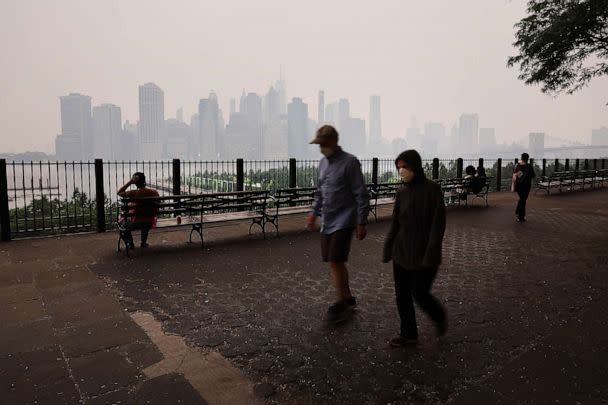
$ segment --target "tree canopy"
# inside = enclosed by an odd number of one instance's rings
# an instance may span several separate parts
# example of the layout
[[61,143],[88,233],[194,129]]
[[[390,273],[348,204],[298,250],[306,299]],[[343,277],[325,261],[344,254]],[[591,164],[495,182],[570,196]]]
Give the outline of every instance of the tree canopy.
[[517,30],[514,45],[520,53],[508,59],[508,67],[518,65],[520,70],[519,78],[529,85],[540,85],[543,92],[554,95],[564,92],[571,94],[585,86],[594,78],[608,74],[608,0],[528,0],[527,16],[514,26]]

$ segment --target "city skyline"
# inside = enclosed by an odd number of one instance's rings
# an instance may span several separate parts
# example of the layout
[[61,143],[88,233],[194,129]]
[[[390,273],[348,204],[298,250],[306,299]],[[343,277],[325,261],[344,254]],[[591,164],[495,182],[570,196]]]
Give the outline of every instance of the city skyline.
[[[412,4],[389,0],[380,7],[313,1],[293,15],[289,6],[276,0],[258,4],[234,1],[209,9],[194,1],[184,0],[179,8],[152,1],[145,3],[146,18],[141,18],[142,2],[92,1],[89,5],[62,0],[52,4],[31,4],[9,0],[0,4],[0,42],[6,51],[6,63],[0,66],[4,89],[0,94],[0,120],[3,124],[0,151],[9,152],[36,150],[52,152],[55,135],[62,133],[57,110],[57,97],[75,91],[93,96],[95,105],[110,103],[120,107],[123,120],[138,121],[138,105],[133,95],[140,83],[155,82],[166,92],[165,110],[173,112],[182,107],[185,118],[196,113],[199,100],[214,91],[220,96],[219,108],[228,114],[231,99],[239,99],[242,88],[262,96],[277,77],[287,78],[289,86],[285,101],[299,96],[308,106],[310,118],[318,118],[318,89],[325,90],[325,105],[341,98],[348,99],[351,116],[368,118],[370,94],[382,96],[382,136],[389,140],[406,136],[409,116],[415,115],[420,122],[442,122],[448,131],[464,111],[480,114],[479,127],[493,127],[499,143],[525,138],[529,132],[538,132],[589,144],[591,130],[608,124],[605,102],[608,80],[600,78],[577,94],[551,98],[517,80],[517,72],[506,67],[506,58],[513,53],[514,25],[524,14],[524,1],[473,0],[456,4],[436,0]],[[163,21],[164,29],[159,31],[153,21]]]

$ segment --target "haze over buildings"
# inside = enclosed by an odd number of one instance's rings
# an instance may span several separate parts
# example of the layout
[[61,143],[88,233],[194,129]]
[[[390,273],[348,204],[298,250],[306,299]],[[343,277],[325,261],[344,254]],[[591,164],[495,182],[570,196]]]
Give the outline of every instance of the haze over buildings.
[[[434,0],[419,2],[388,0],[382,4],[311,0],[304,7],[276,0],[219,2],[210,8],[195,0],[183,0],[178,7],[159,1],[105,1],[77,2],[66,0],[33,3],[7,0],[0,5],[0,43],[6,63],[0,65],[3,87],[0,93],[1,151],[37,150],[88,159],[96,156],[155,159],[172,155],[210,159],[233,156],[240,150],[253,158],[290,155],[288,134],[307,140],[320,122],[334,123],[343,133],[345,142],[356,153],[379,155],[398,146],[423,148],[427,154],[472,151],[478,153],[515,142],[525,146],[532,131],[569,141],[591,142],[591,130],[607,126],[606,99],[608,80],[600,78],[574,96],[548,97],[516,80],[517,72],[506,67],[506,58],[513,53],[513,25],[524,15],[525,1],[473,0],[465,3]],[[299,97],[297,120],[289,125],[288,105]],[[239,108],[243,86],[250,96],[251,109]],[[296,153],[309,157],[311,149],[306,147]],[[119,114],[122,124],[118,135],[116,121]],[[300,112],[305,104],[308,111],[305,118]],[[416,116],[416,125],[411,125],[410,116]],[[493,129],[493,136],[482,128]]]

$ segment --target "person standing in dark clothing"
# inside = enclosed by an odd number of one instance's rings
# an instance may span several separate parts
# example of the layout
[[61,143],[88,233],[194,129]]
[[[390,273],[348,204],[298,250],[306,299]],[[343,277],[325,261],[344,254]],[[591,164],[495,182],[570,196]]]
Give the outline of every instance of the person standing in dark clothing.
[[529,156],[527,153],[523,153],[520,161],[514,168],[512,182],[512,191],[518,194],[519,198],[515,213],[518,221],[521,222],[525,222],[526,210],[526,203],[532,186],[532,182],[535,177],[535,173],[533,167],[529,163]]
[[418,333],[414,305],[414,299],[436,324],[439,337],[447,332],[447,319],[445,310],[438,300],[430,292],[442,258],[442,245],[446,224],[445,208],[443,194],[439,185],[425,177],[421,158],[417,151],[409,150],[400,154],[395,162],[404,185],[396,195],[391,225],[384,245],[383,262],[387,263],[392,260],[395,285],[397,306],[401,321],[400,335],[390,341],[390,346],[399,347],[417,343]]

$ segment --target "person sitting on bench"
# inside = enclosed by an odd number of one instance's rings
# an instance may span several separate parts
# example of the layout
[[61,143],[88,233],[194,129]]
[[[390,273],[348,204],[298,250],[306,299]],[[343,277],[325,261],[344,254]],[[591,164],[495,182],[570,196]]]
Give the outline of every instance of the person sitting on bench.
[[[126,227],[125,235],[126,239],[125,241],[131,250],[135,248],[131,230],[141,230],[141,248],[148,248],[147,240],[150,229],[155,226],[158,209],[153,205],[135,201],[129,203],[129,215],[121,218]],[[118,190],[117,195],[123,198],[131,198],[158,197],[159,195],[156,190],[146,187],[146,179],[144,173],[140,172],[136,172],[129,181]],[[126,191],[131,185],[135,185],[137,189]]]

